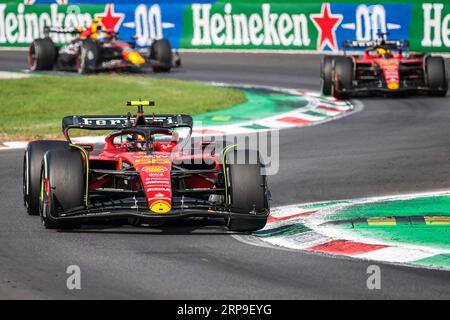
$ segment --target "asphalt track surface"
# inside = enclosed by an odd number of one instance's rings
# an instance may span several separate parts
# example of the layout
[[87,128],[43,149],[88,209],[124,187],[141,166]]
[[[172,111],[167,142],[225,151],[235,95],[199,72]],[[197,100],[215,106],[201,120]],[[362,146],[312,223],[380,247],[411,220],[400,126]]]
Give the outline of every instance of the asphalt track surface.
[[[218,299],[369,299],[373,298],[390,299],[450,299],[450,273],[381,263],[382,290],[368,291],[366,284],[369,262],[253,246],[236,241],[222,225],[204,226],[199,223],[171,226],[161,229],[128,228],[86,229],[75,232],[58,232],[45,230],[40,224],[39,218],[27,216],[22,204],[21,185],[23,151],[1,151],[0,156],[0,198],[2,205],[0,212],[0,298],[51,298],[70,299],[74,298]],[[450,107],[448,98],[433,98],[421,97],[388,99],[381,97],[361,99],[365,109],[348,117],[313,127],[285,130],[280,133],[280,172],[269,179],[273,198],[273,206],[305,202],[450,189]],[[255,54],[205,54],[183,53],[183,68],[163,77],[234,83],[242,83],[319,90],[319,56]],[[0,55],[0,70],[20,70],[26,68],[25,53],[2,51]],[[82,270],[82,291],[69,291],[66,287],[66,267],[77,264]]]

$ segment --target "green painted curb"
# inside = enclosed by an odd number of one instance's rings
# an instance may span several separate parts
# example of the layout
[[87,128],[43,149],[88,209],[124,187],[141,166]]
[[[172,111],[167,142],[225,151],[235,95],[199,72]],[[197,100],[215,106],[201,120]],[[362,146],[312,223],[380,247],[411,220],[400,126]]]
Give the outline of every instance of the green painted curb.
[[[254,88],[256,89],[242,89],[248,101],[230,108],[225,109],[194,116],[194,121],[201,122],[203,126],[215,126],[236,124],[254,121],[276,116],[285,113],[304,107],[308,105],[308,100],[301,96],[276,91],[268,89]],[[251,129],[267,129],[259,126],[255,128],[250,126]]]
[[422,259],[414,262],[415,265],[427,266],[431,267],[442,268],[442,267],[446,268],[450,268],[450,254],[441,254],[439,255],[433,256],[428,258]]
[[285,236],[312,231],[312,230],[305,226],[301,224],[294,224],[290,225],[286,225],[279,227],[271,229],[257,231],[252,234],[259,237],[268,237],[281,236]]
[[450,196],[432,196],[403,200],[397,200],[358,204],[347,206],[340,209],[330,216],[331,220],[327,224],[333,224],[340,228],[350,230],[361,237],[375,239],[386,242],[403,243],[424,246],[428,246],[433,248],[446,250],[450,249]]

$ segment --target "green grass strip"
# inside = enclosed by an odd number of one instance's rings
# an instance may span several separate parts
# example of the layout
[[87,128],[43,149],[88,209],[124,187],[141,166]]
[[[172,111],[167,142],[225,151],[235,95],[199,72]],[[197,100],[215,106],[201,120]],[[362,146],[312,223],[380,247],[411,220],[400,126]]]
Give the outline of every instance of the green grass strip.
[[237,89],[219,87],[190,81],[157,79],[148,77],[107,74],[109,75],[77,76],[43,76],[19,79],[0,79],[0,109],[3,118],[8,120],[0,122],[0,141],[9,141],[23,139],[32,139],[46,137],[62,137],[61,130],[61,121],[64,116],[71,115],[91,115],[114,114],[123,115],[130,111],[135,114],[135,108],[126,107],[126,101],[131,100],[141,99],[155,100],[157,106],[153,108],[146,108],[146,113],[175,114],[181,113],[190,114],[201,114],[245,103],[246,98],[243,92]]

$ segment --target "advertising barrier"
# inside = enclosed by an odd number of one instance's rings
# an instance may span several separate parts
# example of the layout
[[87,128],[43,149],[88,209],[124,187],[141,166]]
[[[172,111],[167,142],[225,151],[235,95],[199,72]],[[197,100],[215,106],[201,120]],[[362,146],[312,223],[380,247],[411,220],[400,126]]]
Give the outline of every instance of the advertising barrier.
[[[138,46],[149,46],[154,39],[168,38],[173,47],[185,49],[204,49],[285,50],[329,52],[341,50],[343,40],[373,40],[379,38],[381,33],[388,33],[388,39],[409,39],[413,51],[450,52],[450,2],[385,0],[380,2],[368,1],[335,1],[331,2],[282,0],[265,1],[247,0],[214,1],[210,0],[157,0],[153,1],[135,0],[76,0],[8,0],[0,2],[0,47],[26,47],[35,38],[42,37],[46,26],[69,28],[89,25],[94,17],[102,17],[105,28],[117,30],[123,39],[136,42]],[[51,36],[55,42],[63,43],[71,40],[72,34],[56,34]]]

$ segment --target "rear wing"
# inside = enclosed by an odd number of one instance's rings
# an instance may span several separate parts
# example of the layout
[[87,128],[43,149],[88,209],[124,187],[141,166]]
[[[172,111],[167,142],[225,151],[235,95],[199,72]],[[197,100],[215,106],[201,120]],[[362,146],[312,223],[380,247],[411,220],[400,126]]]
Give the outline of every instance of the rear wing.
[[[72,28],[52,27],[45,27],[43,31],[44,31],[44,36],[48,37],[51,34],[80,34],[83,30],[84,29],[76,28]],[[101,32],[106,34],[113,35],[117,35],[118,33],[114,30],[103,30],[102,28]]]
[[[68,134],[69,129],[103,130],[118,130],[132,127],[137,116],[104,115],[106,116],[67,116],[62,119],[62,127],[65,137],[70,141]],[[188,127],[193,128],[193,120],[191,116],[187,115],[183,115],[148,115],[144,116],[146,124],[136,126],[152,126],[165,128]]]
[[353,40],[343,41],[342,46],[344,53],[345,53],[347,49],[367,49],[374,48],[380,46],[386,47],[391,49],[402,50],[408,50],[410,44],[408,40],[381,40],[363,41]]
[[54,27],[45,27],[43,31],[45,36],[50,36],[48,35],[52,33],[61,34],[77,34],[79,33],[78,29],[74,28],[70,28]]

